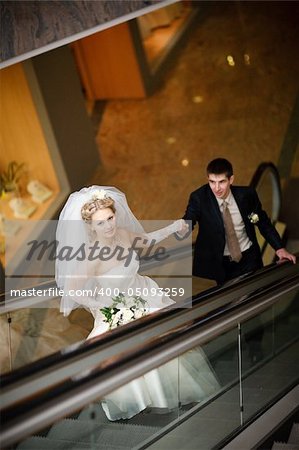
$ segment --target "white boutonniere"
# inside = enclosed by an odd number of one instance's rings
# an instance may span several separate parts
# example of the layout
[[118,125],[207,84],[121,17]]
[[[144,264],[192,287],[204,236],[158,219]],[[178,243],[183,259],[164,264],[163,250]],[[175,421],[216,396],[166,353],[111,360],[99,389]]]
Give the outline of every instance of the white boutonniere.
[[259,217],[257,213],[253,212],[252,213],[248,215],[248,217],[251,223],[255,224],[259,221]]
[[112,305],[108,307],[101,308],[100,310],[104,316],[104,322],[108,323],[110,329],[112,329],[122,325],[124,325],[136,319],[138,319],[148,314],[149,310],[146,300],[145,300],[139,296],[127,297],[122,293],[117,296],[112,298]]

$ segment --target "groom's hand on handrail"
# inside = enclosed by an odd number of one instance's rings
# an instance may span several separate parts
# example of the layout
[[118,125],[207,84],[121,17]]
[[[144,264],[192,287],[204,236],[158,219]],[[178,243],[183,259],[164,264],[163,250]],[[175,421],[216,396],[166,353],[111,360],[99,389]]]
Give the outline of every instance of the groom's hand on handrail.
[[290,253],[284,248],[281,248],[276,251],[276,254],[279,259],[280,260],[277,262],[281,262],[284,260],[288,260],[292,262],[294,263],[292,264],[296,264],[296,256]]

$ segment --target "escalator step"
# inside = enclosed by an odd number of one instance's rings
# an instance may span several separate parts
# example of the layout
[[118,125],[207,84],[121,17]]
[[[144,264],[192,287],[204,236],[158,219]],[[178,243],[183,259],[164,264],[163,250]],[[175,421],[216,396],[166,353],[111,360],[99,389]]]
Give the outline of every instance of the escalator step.
[[[83,450],[90,449],[90,444],[72,442],[68,443],[64,441],[55,440],[44,437],[33,436],[27,439],[21,443],[17,446],[17,450]],[[117,450],[119,449],[114,449]]]
[[[128,425],[124,425],[125,429],[121,430],[115,427],[114,429],[107,429],[102,432],[100,437],[100,441],[103,445],[103,449],[107,450],[106,449],[106,445],[111,443],[114,445],[124,446],[125,448],[129,448],[131,449],[139,444],[143,442],[154,434],[153,427],[149,427],[151,432],[145,432],[143,426],[139,425],[132,425],[129,430],[127,426]],[[141,427],[144,430],[140,430]],[[131,428],[136,427],[133,429]]]
[[294,444],[299,445],[299,425],[298,423],[294,423],[292,427],[290,435],[288,441],[289,444]]
[[65,440],[87,443],[91,442],[96,443],[101,443],[104,449],[106,445],[121,445],[130,448],[146,439],[159,430],[159,428],[150,427],[139,425],[123,424],[117,423],[101,424],[91,421],[66,419],[54,425],[48,433],[48,438],[52,439]]
[[99,424],[91,421],[81,422],[76,420],[70,419],[65,419],[53,425],[49,431],[47,437],[51,439],[66,440],[77,442],[85,442],[87,443],[95,440],[100,432],[100,428]]
[[100,403],[95,403],[86,408],[82,410],[77,418],[79,420],[96,422],[98,424],[125,423],[131,425],[140,425],[149,427],[160,428],[166,425],[177,418],[178,412],[177,410],[167,412],[163,411],[163,413],[157,408],[146,409],[145,411],[142,411],[127,421],[121,420],[113,422],[109,421],[109,420],[105,414]]
[[272,450],[299,450],[299,445],[297,445],[286,443],[274,442],[273,447],[272,445]]
[[107,443],[89,443],[77,442],[62,440],[55,440],[43,437],[34,436],[23,441],[17,448],[17,450],[131,450],[131,446],[117,445],[117,446]]
[[88,421],[91,420],[98,423],[98,424],[111,423],[107,417],[100,403],[96,403],[89,406],[80,412],[79,417],[78,415],[78,420]]

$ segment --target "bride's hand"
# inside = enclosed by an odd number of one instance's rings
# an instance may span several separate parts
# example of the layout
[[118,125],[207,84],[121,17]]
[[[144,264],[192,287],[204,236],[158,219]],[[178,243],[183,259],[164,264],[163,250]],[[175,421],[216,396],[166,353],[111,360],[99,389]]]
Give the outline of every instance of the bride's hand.
[[178,226],[177,233],[179,236],[180,237],[185,237],[185,236],[189,231],[189,227],[187,223],[182,219],[181,219],[177,221],[176,222]]

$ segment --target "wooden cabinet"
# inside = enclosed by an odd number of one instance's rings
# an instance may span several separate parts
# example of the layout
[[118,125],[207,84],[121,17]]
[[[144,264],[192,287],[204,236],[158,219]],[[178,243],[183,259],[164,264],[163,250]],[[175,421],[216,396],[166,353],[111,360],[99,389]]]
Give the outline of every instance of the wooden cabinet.
[[[32,97],[24,71],[23,64],[19,63],[4,69],[0,70],[1,102],[1,125],[0,158],[0,171],[4,171],[12,160],[25,164],[23,180],[21,178],[21,195],[25,198],[30,198],[29,194],[26,190],[26,185],[30,179],[36,179],[42,182],[53,191],[53,196],[44,204],[38,206],[34,215],[36,219],[43,217],[48,206],[55,198],[60,188],[58,180],[39,119]],[[5,210],[6,216],[13,217],[11,212],[4,205],[4,200],[0,200]]]
[[91,101],[103,99],[143,98],[153,93],[162,80],[165,70],[173,60],[176,52],[180,47],[196,18],[199,8],[191,5],[187,2],[181,2],[169,6],[97,33],[73,43],[72,47],[86,98]]
[[[23,63],[15,64],[0,71],[0,87],[1,91],[0,104],[1,110],[0,161],[0,171],[5,171],[10,161],[25,163],[25,173],[20,185],[21,197],[37,207],[29,218],[31,222],[56,218],[69,192],[86,185],[100,163],[99,152],[96,144],[91,122],[86,112],[84,98],[72,53],[67,45],[36,57]],[[27,185],[30,180],[38,180],[52,191],[53,195],[42,204],[33,203],[31,196],[27,191]],[[13,239],[9,239],[13,254],[18,254],[21,243],[25,238],[26,220],[21,226]],[[9,198],[1,198],[0,207],[6,218],[16,220],[9,204]],[[37,236],[34,230],[33,236]]]
[[[1,129],[0,152],[0,172],[4,171],[12,160],[24,164],[23,176],[20,181],[20,197],[28,201],[30,205],[35,206],[35,210],[30,216],[30,220],[39,220],[51,217],[55,203],[59,197],[60,189],[59,183],[35,106],[32,97],[22,62],[1,70],[0,74],[1,98]],[[51,197],[42,204],[34,203],[26,189],[28,181],[37,179],[49,188],[53,193]],[[16,220],[10,207],[9,202],[13,194],[7,194],[0,199],[0,211],[7,220]],[[24,227],[20,225],[15,235],[6,240],[10,250],[12,245],[17,253],[20,244],[27,234]],[[2,253],[0,261],[4,264],[4,257]]]
[[146,94],[142,75],[128,23],[123,23],[80,40],[76,42],[72,45],[84,88],[88,99],[125,98],[143,98]]

